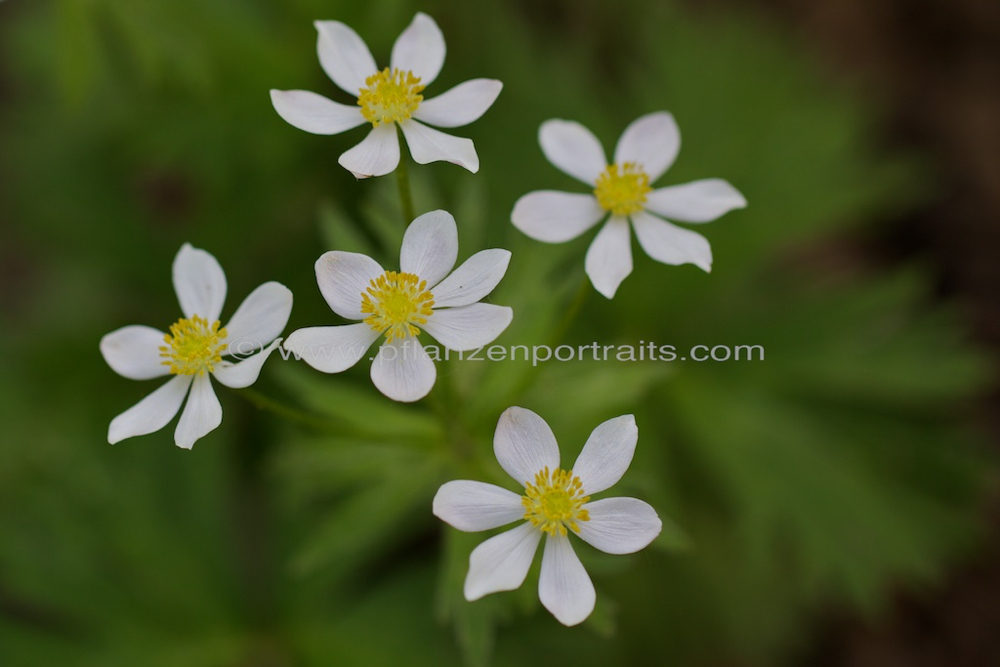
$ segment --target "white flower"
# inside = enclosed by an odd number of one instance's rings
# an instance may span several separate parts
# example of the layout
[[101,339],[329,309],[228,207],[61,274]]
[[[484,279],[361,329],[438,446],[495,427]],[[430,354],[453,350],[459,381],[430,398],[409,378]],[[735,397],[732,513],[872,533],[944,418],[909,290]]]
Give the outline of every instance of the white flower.
[[[263,364],[280,342],[277,338],[286,325],[292,307],[293,295],[285,286],[275,282],[264,283],[252,292],[237,309],[226,327],[221,327],[219,319],[227,291],[226,278],[217,260],[208,252],[184,243],[173,262],[172,274],[183,317],[171,326],[169,334],[147,326],[127,326],[103,336],[99,348],[109,366],[120,375],[131,379],[142,380],[170,375],[174,377],[134,406],[116,417],[110,424],[108,440],[113,444],[130,437],[152,433],[164,427],[179,410],[190,389],[190,395],[175,431],[175,444],[189,450],[196,440],[218,427],[222,419],[221,407],[210,380],[210,375],[230,388],[243,388],[255,383]],[[226,355],[244,359],[235,363],[221,359]]]
[[526,235],[543,242],[558,243],[571,240],[611,215],[590,246],[585,259],[586,271],[596,289],[607,298],[612,298],[621,282],[632,272],[632,262],[629,220],[634,227],[640,246],[653,259],[671,265],[692,263],[707,271],[711,271],[712,255],[708,241],[698,233],[677,226],[657,216],[690,223],[707,223],[734,209],[746,207],[746,200],[732,185],[721,179],[706,179],[654,190],[650,187],[673,163],[679,151],[680,137],[674,118],[666,111],[641,116],[627,127],[617,144],[613,163],[607,163],[600,141],[587,129],[575,121],[549,120],[540,127],[539,142],[548,160],[560,170],[592,187],[593,194],[577,194],[554,191],[536,191],[523,196],[517,201],[512,213],[512,223]]
[[477,252],[451,273],[458,255],[457,227],[450,212],[433,211],[417,217],[407,228],[401,245],[400,272],[384,270],[375,260],[358,253],[332,251],[320,256],[315,265],[319,288],[333,312],[349,320],[364,320],[357,324],[299,329],[288,336],[283,347],[318,370],[335,374],[355,365],[380,335],[386,336],[371,367],[372,382],[383,394],[396,401],[413,402],[427,395],[436,381],[436,367],[418,339],[422,328],[446,348],[463,352],[487,345],[505,330],[513,318],[510,307],[479,303],[503,279],[511,253],[500,248]]
[[653,507],[638,499],[619,497],[590,501],[590,495],[604,491],[618,481],[630,465],[639,435],[633,415],[624,415],[600,424],[592,433],[571,470],[560,470],[560,453],[553,433],[542,418],[527,409],[512,406],[501,415],[494,437],[494,452],[502,468],[526,489],[523,496],[492,484],[463,480],[444,483],[433,500],[433,514],[461,531],[481,531],[496,528],[520,519],[522,524],[483,542],[473,550],[463,592],[470,602],[490,593],[516,589],[523,583],[543,533],[547,534],[539,581],[539,596],[543,605],[565,626],[575,625],[588,618],[594,607],[596,596],[591,580],[572,547],[568,534],[573,533],[599,550],[612,554],[628,554],[644,548],[660,533],[662,525]]
[[354,30],[339,21],[317,21],[319,58],[322,68],[338,87],[358,98],[357,106],[342,105],[310,91],[270,91],[273,106],[281,117],[296,128],[315,134],[331,136],[370,122],[373,128],[362,142],[340,156],[339,163],[359,179],[391,173],[398,164],[400,156],[396,125],[402,130],[413,159],[420,164],[443,161],[455,163],[474,173],[479,170],[479,159],[472,141],[440,132],[422,123],[448,128],[463,126],[476,120],[491,106],[501,91],[502,82],[489,79],[476,79],[465,82],[432,99],[424,100],[421,92],[436,79],[445,58],[445,43],[438,25],[426,14],[418,13],[393,45],[389,67],[380,70],[366,44]]

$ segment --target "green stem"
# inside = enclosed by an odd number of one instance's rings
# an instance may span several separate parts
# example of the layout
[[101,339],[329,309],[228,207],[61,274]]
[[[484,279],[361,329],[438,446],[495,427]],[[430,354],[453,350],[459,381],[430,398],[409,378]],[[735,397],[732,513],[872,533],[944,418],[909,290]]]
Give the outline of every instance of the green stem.
[[251,388],[246,388],[236,392],[259,409],[268,411],[275,415],[296,423],[318,430],[325,431],[342,430],[341,426],[333,422],[289,406],[262,394]]
[[572,325],[588,297],[590,292],[591,284],[588,278],[585,274],[581,283],[565,311],[560,321],[549,340],[549,346],[554,347],[562,342]]
[[276,626],[278,574],[280,570],[274,549],[273,498],[267,471],[274,443],[272,430],[261,414],[244,405],[237,425],[238,445],[232,447],[231,526],[233,530],[235,567],[241,582],[242,606],[256,637],[271,636]]
[[[548,348],[553,348],[560,344],[568,332],[591,291],[591,283],[585,274],[581,283],[564,312],[562,317],[547,342]],[[526,371],[511,393],[507,404],[511,405],[526,391],[531,387],[542,365],[535,365]]]
[[[415,211],[408,173],[408,166],[406,157],[401,155],[399,163],[396,170],[396,175],[402,213],[404,220],[404,230],[415,217]],[[400,143],[403,144],[403,139],[400,135]],[[397,128],[397,132],[402,133]]]
[[431,408],[445,428],[448,434],[448,440],[458,461],[465,461],[471,458],[473,453],[472,442],[460,417],[462,412],[446,366],[442,367],[438,377],[436,389],[428,397],[428,401]]

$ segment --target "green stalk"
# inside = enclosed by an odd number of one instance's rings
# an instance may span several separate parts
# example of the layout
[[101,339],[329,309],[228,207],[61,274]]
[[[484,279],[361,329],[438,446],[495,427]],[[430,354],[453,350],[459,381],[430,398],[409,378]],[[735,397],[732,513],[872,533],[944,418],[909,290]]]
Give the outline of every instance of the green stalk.
[[[548,347],[553,348],[559,345],[565,337],[587,299],[591,290],[591,284],[588,277],[584,274],[582,282],[564,311],[563,315],[547,342]],[[511,393],[506,404],[511,405],[532,386],[542,366],[537,365],[526,371]]]
[[[408,173],[408,167],[407,158],[401,155],[396,171],[397,182],[402,214],[404,219],[404,230],[415,217],[415,211]],[[397,132],[399,135],[400,144],[404,143],[401,131],[397,128]]]
[[282,403],[249,388],[245,388],[235,393],[237,393],[247,400],[258,409],[265,410],[281,418],[321,431],[343,431],[342,426],[333,422]]

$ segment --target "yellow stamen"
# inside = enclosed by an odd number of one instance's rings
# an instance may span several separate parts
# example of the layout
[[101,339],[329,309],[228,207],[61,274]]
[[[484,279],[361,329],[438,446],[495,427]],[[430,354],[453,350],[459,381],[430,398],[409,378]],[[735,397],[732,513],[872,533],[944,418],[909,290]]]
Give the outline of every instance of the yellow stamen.
[[646,201],[647,195],[652,190],[649,184],[649,178],[642,168],[634,163],[610,164],[596,181],[594,193],[600,206],[615,215],[626,215],[640,211]]
[[567,527],[576,533],[580,532],[578,521],[586,521],[590,519],[588,510],[581,507],[591,499],[586,496],[580,478],[574,476],[571,470],[556,469],[550,473],[548,466],[535,475],[534,485],[529,482],[525,484],[525,494],[522,498],[522,504],[526,510],[524,518],[542,531],[552,536],[567,534]]
[[424,88],[419,79],[409,70],[405,71],[387,68],[368,77],[365,82],[366,86],[360,90],[358,101],[363,117],[376,127],[384,123],[389,123],[409,119],[417,109],[423,98],[420,94]]
[[432,293],[428,291],[426,281],[413,274],[388,271],[376,279],[370,281],[370,285],[362,295],[361,312],[370,315],[363,321],[380,333],[385,333],[387,341],[408,336],[418,336],[420,331],[414,324],[426,324],[427,318],[431,315],[434,303]]
[[222,342],[228,335],[225,329],[220,327],[220,321],[216,321],[210,325],[206,319],[194,315],[190,319],[182,318],[170,327],[170,333],[164,336],[165,345],[159,347],[160,356],[164,358],[162,365],[169,366],[171,375],[203,375],[205,371],[212,372],[215,364],[220,362],[222,354],[227,346]]

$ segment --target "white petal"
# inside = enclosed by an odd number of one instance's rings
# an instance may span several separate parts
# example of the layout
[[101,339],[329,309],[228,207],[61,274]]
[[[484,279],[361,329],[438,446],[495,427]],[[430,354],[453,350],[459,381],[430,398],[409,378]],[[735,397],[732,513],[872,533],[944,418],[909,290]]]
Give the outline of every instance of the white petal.
[[434,287],[433,294],[435,308],[469,305],[478,301],[490,293],[496,286],[506,273],[511,255],[509,251],[502,249],[487,249],[474,254],[446,278]]
[[585,260],[586,272],[596,290],[609,299],[613,298],[620,284],[632,271],[633,266],[632,262],[631,245],[628,223],[625,218],[613,216],[608,220],[589,247]]
[[329,251],[321,256],[314,264],[319,288],[325,300],[334,312],[344,318],[354,320],[362,320],[367,316],[361,312],[362,294],[370,287],[370,283],[386,272],[375,260],[361,254],[341,251]]
[[514,480],[523,485],[534,480],[536,474],[546,467],[551,471],[559,467],[560,455],[555,437],[547,423],[537,414],[527,409],[518,407],[510,407],[500,416],[494,437],[494,452],[500,465]]
[[337,86],[356,97],[365,86],[365,80],[378,71],[376,64],[366,44],[354,30],[339,21],[316,21],[315,26],[318,31],[317,51],[321,66]]
[[511,217],[514,226],[528,236],[536,240],[549,243],[560,243],[573,239],[592,227],[608,214],[600,205],[593,195],[561,192],[557,191],[536,191],[527,194],[518,199],[512,212]]
[[295,330],[283,343],[284,349],[314,368],[324,373],[339,373],[355,365],[381,334],[364,323],[342,326],[312,327]]
[[287,91],[271,90],[270,95],[273,106],[281,118],[298,129],[318,135],[334,135],[356,127],[366,122],[358,106],[350,106],[337,103],[313,92],[298,90]]
[[682,222],[697,223],[709,222],[734,209],[746,208],[747,203],[744,197],[733,186],[723,179],[705,179],[680,185],[657,189],[649,194],[645,205],[647,209],[664,217]]
[[259,286],[242,302],[226,326],[228,348],[226,354],[244,357],[261,348],[279,336],[286,326],[292,308],[293,298],[291,291],[280,283],[270,281]]
[[182,413],[175,431],[175,445],[187,449],[191,449],[196,441],[219,426],[222,420],[222,408],[212,386],[209,375],[196,375],[192,383],[190,395]]
[[493,529],[523,518],[526,511],[519,495],[495,485],[476,481],[458,480],[441,485],[433,500],[433,514],[454,527],[463,531],[479,531]]
[[263,365],[267,359],[280,343],[281,339],[276,339],[270,345],[259,352],[236,363],[225,361],[217,364],[212,374],[219,382],[228,387],[236,389],[248,387],[256,382]]
[[645,252],[655,260],[672,265],[692,263],[707,272],[711,272],[712,254],[709,242],[700,234],[674,225],[645,212],[640,212],[631,216],[639,243]]
[[528,522],[517,527],[488,539],[475,548],[470,556],[470,565],[464,586],[464,596],[469,601],[477,600],[488,594],[501,591],[515,590],[522,584],[530,567],[542,533]]
[[401,244],[400,261],[401,272],[416,274],[422,280],[426,280],[429,288],[433,287],[453,269],[458,253],[458,242],[457,227],[453,216],[445,210],[435,210],[418,216],[407,228]]
[[655,511],[650,505],[638,499],[623,497],[615,497],[588,503],[583,507],[589,512],[589,520],[578,522],[580,538],[603,552],[616,555],[634,553],[646,547],[661,531],[662,523]]
[[655,182],[673,163],[680,149],[680,134],[673,116],[666,112],[658,112],[642,116],[628,126],[620,138],[615,150],[615,162],[619,164],[631,162],[641,165],[651,182]]
[[430,391],[436,381],[436,367],[418,340],[414,336],[383,343],[371,367],[371,376],[373,383],[383,394],[391,399],[402,402],[413,402],[425,397]]
[[444,133],[411,119],[398,123],[405,137],[411,155],[417,164],[425,164],[437,161],[446,161],[460,166],[475,174],[479,168],[479,160],[472,139],[457,137]]
[[632,460],[637,442],[638,430],[633,415],[623,415],[600,424],[591,434],[572,469],[575,475],[580,478],[585,494],[596,494],[610,487],[618,481],[628,468]]
[[467,351],[482,347],[492,342],[505,330],[512,320],[512,308],[484,303],[475,303],[470,305],[433,311],[421,328],[447,348],[458,351]]
[[422,101],[412,117],[416,119],[438,127],[452,128],[466,125],[478,119],[493,105],[504,85],[498,80],[481,78],[464,82],[433,98]]
[[341,166],[348,170],[358,179],[363,179],[375,176],[381,176],[392,172],[398,165],[400,157],[399,141],[396,133],[395,124],[389,123],[373,128],[362,142],[345,152],[339,157],[338,162]]
[[121,376],[135,380],[145,380],[169,374],[169,367],[163,364],[164,359],[160,355],[159,347],[165,345],[163,332],[147,326],[131,325],[119,329],[103,336],[100,342],[100,350],[105,360],[112,369]]
[[572,547],[567,536],[550,536],[546,540],[542,561],[539,582],[539,598],[545,608],[549,610],[559,622],[567,626],[577,625],[586,619],[593,611],[596,600],[596,593],[590,578]]
[[226,279],[223,271],[217,260],[209,253],[185,243],[176,256],[172,268],[173,284],[183,313],[187,319],[197,315],[205,319],[211,324],[219,319],[227,291]]
[[445,42],[441,31],[432,18],[419,11],[410,24],[399,36],[393,46],[390,62],[393,69],[408,70],[421,79],[421,83],[426,86],[434,81],[442,68],[446,52]]
[[539,132],[539,141],[544,154],[551,163],[565,173],[593,187],[599,175],[608,167],[604,151],[597,138],[586,128],[577,122],[554,119],[543,123]]
[[175,376],[137,404],[113,419],[109,427],[108,440],[111,445],[127,438],[152,433],[164,427],[178,411],[191,383],[191,376]]

